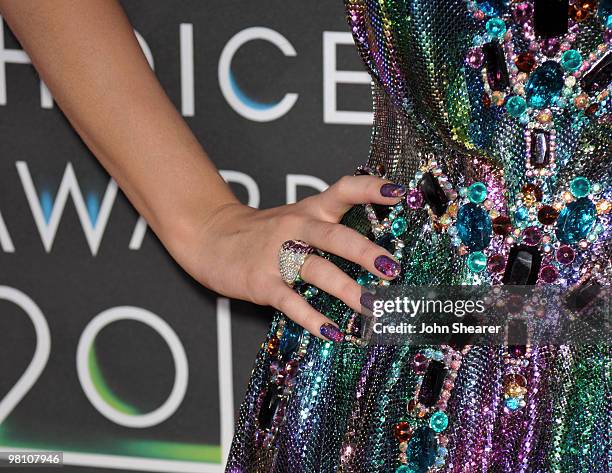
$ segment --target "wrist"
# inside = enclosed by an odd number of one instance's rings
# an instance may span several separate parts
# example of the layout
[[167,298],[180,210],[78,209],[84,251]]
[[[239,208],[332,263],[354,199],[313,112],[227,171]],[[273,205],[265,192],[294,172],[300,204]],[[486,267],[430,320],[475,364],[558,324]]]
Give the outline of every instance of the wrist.
[[207,208],[181,217],[175,218],[160,238],[167,249],[178,263],[189,272],[193,274],[189,267],[195,263],[194,256],[202,253],[203,248],[211,248],[216,238],[220,238],[224,220],[240,213],[256,210],[241,203],[236,199],[223,202],[211,208]]

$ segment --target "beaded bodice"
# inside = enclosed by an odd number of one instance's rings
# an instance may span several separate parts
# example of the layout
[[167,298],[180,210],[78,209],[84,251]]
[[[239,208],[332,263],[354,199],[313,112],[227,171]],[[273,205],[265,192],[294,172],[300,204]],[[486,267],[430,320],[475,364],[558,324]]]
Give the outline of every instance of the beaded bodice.
[[[512,176],[522,171],[525,152],[524,129],[530,125],[555,128],[563,165],[584,166],[589,159],[609,152],[609,111],[608,86],[612,58],[608,54],[611,2],[552,0],[523,1],[423,0],[345,0],[349,23],[359,52],[367,68],[394,104],[405,112],[415,130],[432,147],[446,146],[465,153],[477,153],[492,160]],[[599,68],[592,67],[606,56]]]
[[[610,1],[552,0],[422,0],[345,0],[348,20],[360,55],[373,78],[375,116],[369,165],[383,165],[388,178],[410,185],[417,201],[423,200],[431,218],[423,220],[420,212],[407,214],[410,225],[447,234],[463,254],[485,251],[486,255],[472,255],[473,267],[484,266],[491,255],[507,258],[513,243],[541,246],[546,256],[565,244],[579,245],[583,251],[592,243],[607,241],[607,215],[610,205],[610,79],[612,75],[612,54],[609,50],[612,22]],[[474,184],[485,186],[483,201],[472,200],[468,191]],[[495,249],[495,235],[506,237]],[[606,253],[595,245],[586,252]],[[558,271],[551,270],[549,280],[556,281]],[[479,209],[464,206],[481,205],[489,216]],[[449,271],[457,273],[456,264]]]

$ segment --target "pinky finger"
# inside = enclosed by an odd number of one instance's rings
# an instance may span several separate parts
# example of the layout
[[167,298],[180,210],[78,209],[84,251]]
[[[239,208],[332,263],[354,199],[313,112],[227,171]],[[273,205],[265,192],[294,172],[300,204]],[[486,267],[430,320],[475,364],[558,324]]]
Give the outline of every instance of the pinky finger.
[[295,322],[307,330],[312,334],[323,340],[337,342],[342,341],[344,337],[344,333],[340,330],[336,324],[315,309],[299,295],[283,283],[281,283],[276,290],[277,297],[275,307],[286,315]]

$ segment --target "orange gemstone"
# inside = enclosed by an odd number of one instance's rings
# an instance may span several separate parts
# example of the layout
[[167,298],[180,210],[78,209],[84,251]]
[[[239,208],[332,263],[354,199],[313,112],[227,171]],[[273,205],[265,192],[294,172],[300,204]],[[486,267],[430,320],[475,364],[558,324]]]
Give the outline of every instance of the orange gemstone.
[[569,14],[572,19],[577,22],[582,22],[586,20],[593,15],[597,8],[597,2],[592,0],[582,0],[574,3],[569,9]]
[[609,213],[612,209],[612,205],[609,201],[605,200],[600,200],[596,205],[596,209],[599,214],[605,214]]
[[575,106],[578,108],[583,108],[587,106],[588,102],[588,97],[587,95],[583,93],[575,97],[574,102]]
[[515,373],[511,373],[504,376],[504,378],[503,383],[505,387],[508,384],[516,384],[522,387],[526,387],[527,383],[526,378],[523,376],[519,374]]
[[407,405],[407,409],[409,413],[413,412],[417,406],[417,402],[415,399],[411,399],[408,403]]
[[491,99],[489,95],[490,94],[484,93],[482,97],[482,101],[484,106],[488,108],[489,107],[491,106]]
[[543,196],[542,190],[537,186],[533,184],[526,184],[522,189],[523,197],[526,205],[532,205],[536,202],[540,202],[542,200]]
[[597,103],[594,103],[592,104],[586,108],[585,113],[586,115],[590,116],[594,114],[598,109],[599,107]]
[[394,430],[395,437],[401,442],[405,442],[409,441],[412,435],[412,430],[408,422],[402,421],[395,425]]
[[267,350],[270,355],[273,355],[277,353],[279,346],[280,342],[278,338],[276,337],[272,337],[269,341],[267,346]]
[[551,206],[545,205],[540,208],[538,212],[538,219],[542,224],[547,225],[552,225],[556,220],[559,214],[559,213],[555,208]]
[[503,384],[504,392],[507,395],[512,397],[521,396],[527,392],[526,388],[527,384],[527,381],[525,377],[519,374],[513,373],[504,376]]

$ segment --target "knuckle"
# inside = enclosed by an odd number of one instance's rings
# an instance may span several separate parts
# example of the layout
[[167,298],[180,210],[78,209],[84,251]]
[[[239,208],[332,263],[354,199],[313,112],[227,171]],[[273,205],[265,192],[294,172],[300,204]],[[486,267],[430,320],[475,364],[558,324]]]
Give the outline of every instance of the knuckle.
[[349,303],[355,298],[356,292],[355,282],[349,278],[345,278],[342,282],[339,283],[339,287],[338,291],[341,296],[342,300]]
[[321,236],[328,241],[332,241],[342,237],[344,232],[344,228],[338,224],[330,224],[323,227]]
[[290,234],[295,233],[304,227],[306,218],[302,214],[295,212],[289,212],[281,217],[279,224],[281,228],[289,230]]
[[290,293],[286,291],[282,291],[276,298],[276,302],[275,306],[282,312],[287,313],[291,305],[291,301],[293,293]]
[[345,176],[347,175],[343,176],[336,182],[334,186],[336,190],[339,194],[343,194],[347,193],[351,185],[353,180],[351,176]]

